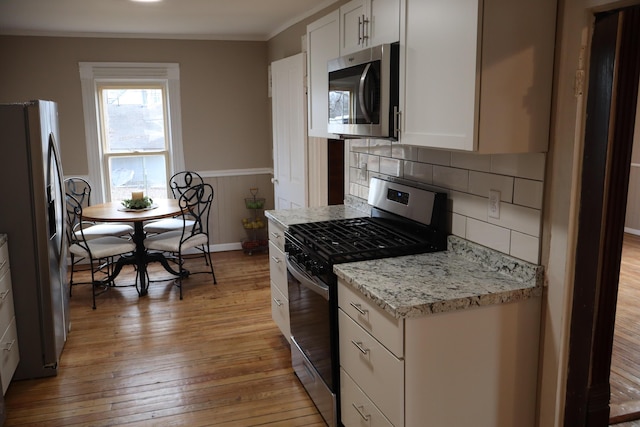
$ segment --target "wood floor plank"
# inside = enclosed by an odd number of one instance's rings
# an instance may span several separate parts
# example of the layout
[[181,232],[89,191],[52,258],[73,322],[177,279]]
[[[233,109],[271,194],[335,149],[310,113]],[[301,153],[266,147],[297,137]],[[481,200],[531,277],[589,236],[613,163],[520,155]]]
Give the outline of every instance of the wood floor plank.
[[[247,255],[241,252],[213,253],[217,285],[212,284],[211,275],[201,274],[192,275],[184,281],[184,300],[179,300],[178,290],[171,280],[152,282],[147,296],[140,298],[132,285],[114,288],[97,297],[97,310],[91,310],[91,289],[87,284],[74,287],[71,308],[72,328],[61,359],[59,373],[56,377],[33,380],[13,381],[6,394],[7,426],[156,426],[325,426],[324,422],[290,367],[290,347],[271,318],[268,254]],[[121,285],[134,284],[133,270],[125,270],[116,282]],[[167,274],[157,266],[151,266],[151,277],[167,278]],[[188,260],[188,268],[195,270],[202,264],[201,259]],[[87,280],[88,274],[84,271],[73,278],[79,281]]]

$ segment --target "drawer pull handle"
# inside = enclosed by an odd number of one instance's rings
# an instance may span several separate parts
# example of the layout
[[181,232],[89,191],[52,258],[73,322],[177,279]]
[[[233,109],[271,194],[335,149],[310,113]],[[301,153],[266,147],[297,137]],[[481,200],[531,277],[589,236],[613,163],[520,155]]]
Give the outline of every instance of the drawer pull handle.
[[357,304],[352,302],[349,304],[357,311],[362,315],[367,315],[368,311],[369,310],[362,309],[362,308],[361,304]]
[[0,270],[6,265],[7,261],[6,259],[1,262],[3,263],[0,263]]
[[273,232],[269,233],[275,238],[278,239],[282,237],[279,233]]
[[16,341],[14,338],[12,341],[6,344],[4,350],[8,352],[10,352]]
[[357,342],[353,340],[351,340],[352,343],[362,354],[367,355],[369,351],[369,349],[367,349],[362,346],[362,342]]
[[280,263],[281,261],[280,259],[274,256],[271,257],[275,263]]
[[364,406],[358,406],[354,403],[352,403],[352,405],[354,408],[356,410],[363,420],[368,421],[370,421],[369,420],[371,416],[367,414],[366,416],[363,412],[364,410]]
[[282,302],[276,298],[273,298],[273,300],[276,304],[276,305],[280,307],[281,305],[282,307]]
[[0,294],[0,298],[1,300],[5,300],[8,295],[9,295],[10,292],[11,291],[7,290],[5,291]]

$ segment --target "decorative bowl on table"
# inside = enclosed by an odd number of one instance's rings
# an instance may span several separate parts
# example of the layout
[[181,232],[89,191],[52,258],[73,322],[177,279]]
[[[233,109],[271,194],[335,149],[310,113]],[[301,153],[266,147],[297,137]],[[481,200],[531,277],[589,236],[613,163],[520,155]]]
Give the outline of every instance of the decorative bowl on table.
[[153,200],[146,196],[141,198],[131,199],[126,199],[121,202],[124,207],[129,210],[141,210],[150,208],[153,204]]

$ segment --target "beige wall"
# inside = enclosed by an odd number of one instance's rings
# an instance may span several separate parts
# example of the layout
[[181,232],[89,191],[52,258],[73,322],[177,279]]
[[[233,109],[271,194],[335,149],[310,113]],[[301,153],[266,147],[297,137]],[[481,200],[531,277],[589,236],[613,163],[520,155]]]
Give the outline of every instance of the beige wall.
[[[161,62],[178,63],[180,68],[181,107],[185,168],[203,173],[215,191],[211,222],[211,243],[223,249],[231,249],[247,236],[240,220],[250,215],[244,207],[244,197],[249,197],[249,187],[259,187],[261,196],[267,198],[267,208],[273,208],[273,190],[267,170],[272,169],[270,114],[270,103],[267,90],[267,42],[160,40],[89,38],[63,38],[0,36],[0,102],[16,102],[34,99],[49,99],[58,102],[62,159],[65,176],[86,175],[88,171],[79,69],[78,62]],[[236,177],[229,170],[241,170]]]
[[0,36],[0,102],[25,101],[38,98],[58,101],[63,166],[67,175],[76,174],[85,175],[88,171],[78,62],[163,62],[178,63],[180,67],[183,139],[186,168],[201,171],[260,168],[272,168],[267,68],[267,42],[162,40],[89,38],[65,38]]

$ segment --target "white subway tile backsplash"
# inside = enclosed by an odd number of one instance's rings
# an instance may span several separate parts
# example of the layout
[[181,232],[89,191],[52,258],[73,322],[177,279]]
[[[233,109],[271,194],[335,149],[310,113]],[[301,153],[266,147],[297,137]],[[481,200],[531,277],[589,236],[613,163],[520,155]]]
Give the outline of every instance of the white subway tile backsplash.
[[463,191],[468,191],[469,181],[469,170],[440,166],[433,166],[433,184],[454,190]]
[[359,161],[359,168],[365,167],[367,171],[376,172],[380,172],[380,157],[378,156],[366,154],[360,154]]
[[349,147],[350,151],[367,153],[369,150],[369,141],[366,139],[350,139],[352,140],[347,140],[349,144]]
[[[449,193],[450,224],[452,234],[533,263],[539,263],[539,253],[546,154],[522,154],[482,155],[403,145],[384,140],[362,140],[349,140],[349,194],[367,201],[371,177],[378,176],[382,178],[399,177],[436,186]],[[488,202],[489,190],[497,190],[501,192],[500,215],[498,219],[488,217]]]
[[452,212],[454,213],[484,221],[486,222],[488,218],[488,198],[484,198],[466,193],[454,191],[452,191],[448,194],[451,201]]
[[366,168],[360,168],[350,167],[350,171],[349,182],[358,184],[363,185],[368,185],[368,176]]
[[500,219],[488,218],[488,222],[506,228],[536,237],[540,237],[541,217],[541,211],[539,210],[502,202],[500,205]]
[[454,167],[478,171],[490,172],[491,168],[491,156],[472,153],[458,152],[451,152],[451,166]]
[[513,203],[537,209],[541,209],[543,200],[543,182],[518,178],[516,178],[514,185],[514,198]]
[[513,231],[512,230],[511,235],[510,255],[515,257],[535,264],[539,264],[539,239],[535,237]]
[[450,151],[430,149],[428,148],[419,147],[418,152],[418,161],[420,162],[440,165],[445,166],[451,166],[451,153]]
[[404,144],[394,143],[392,141],[392,157],[394,158],[407,160],[418,161],[418,147]]
[[544,178],[545,164],[545,153],[528,153],[526,154],[505,154],[491,155],[491,172],[518,177],[543,181]]
[[477,243],[507,254],[509,253],[510,241],[510,230],[470,218],[467,219],[466,238],[467,239]]
[[466,238],[466,227],[467,217],[465,216],[454,213],[452,213],[451,234],[462,238]]
[[405,178],[429,184],[433,184],[433,166],[429,164],[409,161],[404,161],[404,176]]
[[390,141],[385,140],[371,139],[369,142],[369,153],[381,156],[388,157],[392,157],[392,146]]
[[485,173],[481,172],[471,171],[469,173],[469,192],[476,195],[489,198],[489,190],[498,190],[501,194],[501,200],[508,203],[512,202],[513,198],[514,178],[508,176]]
[[403,167],[404,163],[401,159],[397,159],[381,157],[380,158],[379,172],[388,175],[396,177],[403,177]]

